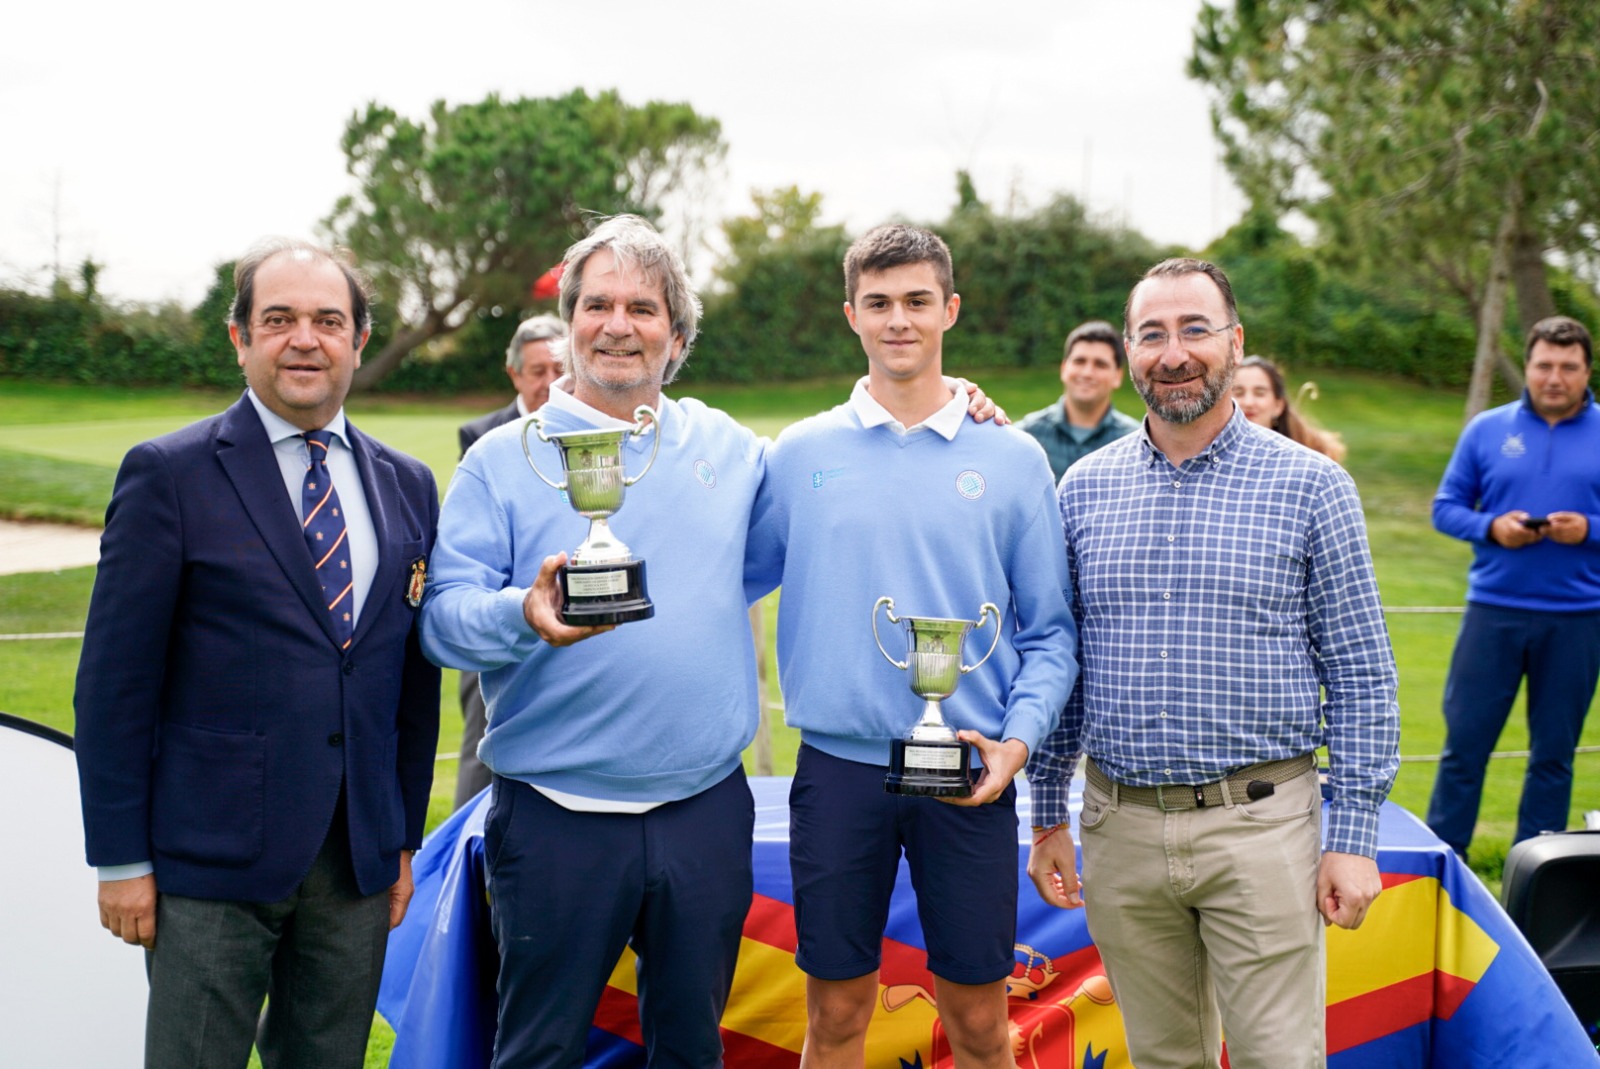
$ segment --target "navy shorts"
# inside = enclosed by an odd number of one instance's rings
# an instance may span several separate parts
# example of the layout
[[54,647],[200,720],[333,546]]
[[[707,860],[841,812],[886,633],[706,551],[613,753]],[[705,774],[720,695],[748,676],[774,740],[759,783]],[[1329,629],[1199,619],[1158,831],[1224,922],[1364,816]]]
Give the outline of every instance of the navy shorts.
[[986,984],[1008,977],[1013,972],[1018,880],[1018,847],[1014,784],[993,803],[976,808],[954,806],[932,798],[894,795],[884,791],[885,767],[844,760],[802,744],[790,796],[790,862],[798,940],[795,962],[806,974],[825,980],[851,980],[879,969],[882,941],[902,850],[908,865],[928,955],[927,967],[935,976],[960,984]]

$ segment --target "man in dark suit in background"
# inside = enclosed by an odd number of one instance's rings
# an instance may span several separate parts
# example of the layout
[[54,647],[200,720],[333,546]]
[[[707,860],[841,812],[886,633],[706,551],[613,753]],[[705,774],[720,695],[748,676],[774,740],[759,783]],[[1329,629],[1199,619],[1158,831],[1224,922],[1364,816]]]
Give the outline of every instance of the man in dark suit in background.
[[[567,336],[567,327],[557,315],[545,314],[525,319],[516,330],[506,351],[506,372],[518,393],[509,405],[461,425],[458,432],[462,457],[481,436],[500,426],[521,419],[542,407],[549,398],[550,386],[562,373],[561,343]],[[464,723],[454,807],[458,809],[490,785],[492,774],[478,757],[478,747],[486,727],[486,706],[476,672],[462,671],[459,692]]]
[[505,407],[461,425],[458,432],[462,456],[485,433],[537,410],[548,400],[551,384],[563,373],[559,344],[566,336],[566,327],[557,315],[544,314],[524,320],[513,335],[506,352],[506,372],[518,395]]
[[145,946],[150,984],[145,1065],[245,1067],[254,1040],[268,1069],[362,1065],[390,926],[401,921],[412,892],[409,853],[421,844],[438,729],[439,672],[420,655],[414,624],[438,512],[436,487],[428,468],[362,434],[346,421],[342,407],[370,329],[367,294],[356,271],[325,249],[275,239],[254,246],[238,263],[229,329],[249,390],[220,415],[133,448],[124,459],[110,504],[76,683],[77,750],[89,863],[100,867],[100,920],[116,937]]

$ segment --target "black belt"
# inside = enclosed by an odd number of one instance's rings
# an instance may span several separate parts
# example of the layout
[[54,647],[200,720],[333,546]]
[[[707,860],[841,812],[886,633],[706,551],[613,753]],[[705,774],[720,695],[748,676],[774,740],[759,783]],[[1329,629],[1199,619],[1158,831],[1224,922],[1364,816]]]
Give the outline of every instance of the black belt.
[[1224,805],[1224,788],[1228,791],[1235,805],[1271,796],[1274,786],[1289,782],[1316,768],[1315,755],[1309,753],[1297,757],[1247,766],[1221,780],[1199,785],[1164,785],[1156,787],[1140,787],[1116,784],[1089,758],[1086,762],[1086,781],[1106,794],[1114,791],[1118,802],[1170,811]]

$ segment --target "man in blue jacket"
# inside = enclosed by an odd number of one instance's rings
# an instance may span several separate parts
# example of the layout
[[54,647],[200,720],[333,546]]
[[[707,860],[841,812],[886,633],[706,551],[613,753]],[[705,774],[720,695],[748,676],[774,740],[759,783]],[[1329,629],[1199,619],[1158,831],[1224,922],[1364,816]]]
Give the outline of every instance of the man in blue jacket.
[[1576,745],[1600,675],[1600,458],[1600,410],[1589,387],[1593,349],[1589,332],[1577,321],[1558,315],[1537,322],[1528,334],[1525,355],[1526,390],[1520,400],[1479,414],[1462,433],[1433,503],[1433,523],[1440,532],[1470,542],[1474,547],[1465,612],[1446,683],[1443,705],[1448,735],[1428,811],[1428,826],[1464,857],[1473,835],[1487,763],[1525,675],[1530,749],[1514,842],[1567,826]]
[[370,330],[367,293],[356,271],[330,252],[302,242],[272,240],[255,245],[237,264],[230,331],[249,389],[220,415],[133,448],[122,463],[109,509],[76,683],[77,751],[89,863],[100,867],[100,920],[115,936],[147,948],[150,994],[146,1036],[146,1066],[245,1066],[254,1040],[267,1067],[362,1065],[390,927],[400,922],[411,895],[410,853],[421,845],[438,728],[439,672],[421,656],[414,626],[438,509],[434,480],[424,465],[360,433],[341,407]]

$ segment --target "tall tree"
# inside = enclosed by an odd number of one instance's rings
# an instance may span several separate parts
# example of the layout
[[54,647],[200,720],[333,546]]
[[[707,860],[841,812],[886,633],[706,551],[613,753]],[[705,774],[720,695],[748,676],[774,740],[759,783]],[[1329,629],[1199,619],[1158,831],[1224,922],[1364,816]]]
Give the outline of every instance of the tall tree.
[[1229,10],[1207,3],[1201,10],[1189,72],[1211,90],[1213,117],[1229,166],[1259,209],[1302,212],[1317,225],[1326,251],[1347,263],[1391,275],[1410,273],[1459,299],[1479,326],[1468,415],[1485,407],[1496,367],[1518,388],[1521,377],[1501,349],[1505,313],[1512,288],[1524,326],[1554,310],[1545,263],[1550,253],[1593,262],[1600,173],[1589,164],[1600,144],[1600,69],[1593,46],[1600,33],[1600,6],[1582,0],[1240,0]]
[[529,286],[583,230],[584,216],[630,211],[656,219],[674,191],[694,186],[725,153],[719,123],[684,104],[654,102],[631,107],[610,91],[591,97],[579,90],[560,97],[504,101],[493,95],[480,102],[453,106],[436,101],[425,120],[413,121],[374,101],[350,119],[341,143],[357,190],[341,198],[323,226],[356,253],[397,319],[387,341],[357,372],[356,388],[371,388],[416,347],[460,328],[477,308],[524,305]]

